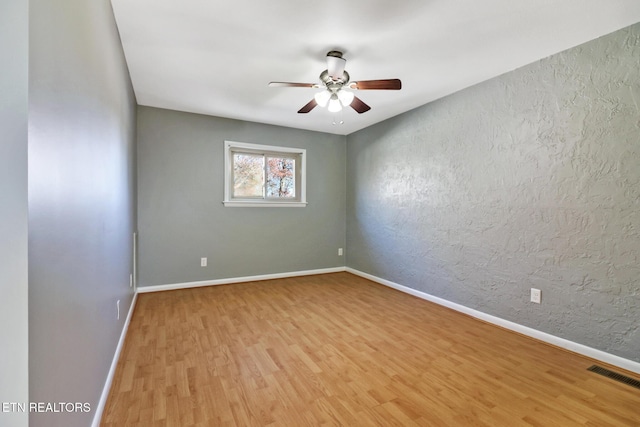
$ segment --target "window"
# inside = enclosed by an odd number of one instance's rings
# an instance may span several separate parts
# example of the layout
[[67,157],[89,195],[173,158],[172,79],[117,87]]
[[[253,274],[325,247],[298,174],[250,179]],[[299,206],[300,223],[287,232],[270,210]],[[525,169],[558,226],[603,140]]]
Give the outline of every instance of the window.
[[305,160],[306,150],[302,149],[225,141],[225,182],[224,205],[230,207],[254,207],[259,206],[282,207],[306,207],[305,182],[305,173],[306,165]]

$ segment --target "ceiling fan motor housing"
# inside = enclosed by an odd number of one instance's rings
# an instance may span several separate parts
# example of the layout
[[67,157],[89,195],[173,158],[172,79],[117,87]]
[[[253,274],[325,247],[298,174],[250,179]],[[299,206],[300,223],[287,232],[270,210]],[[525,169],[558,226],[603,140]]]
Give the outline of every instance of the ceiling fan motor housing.
[[348,83],[350,78],[349,73],[344,70],[339,78],[334,78],[330,75],[328,70],[326,70],[321,73],[319,77],[321,81],[327,88],[329,90],[334,92],[338,90]]

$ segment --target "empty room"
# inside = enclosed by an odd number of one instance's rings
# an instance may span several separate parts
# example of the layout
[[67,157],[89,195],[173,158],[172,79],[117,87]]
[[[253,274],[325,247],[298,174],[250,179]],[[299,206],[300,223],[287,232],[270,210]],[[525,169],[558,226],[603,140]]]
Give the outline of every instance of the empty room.
[[10,427],[149,426],[638,426],[640,421],[640,4],[636,0],[458,1],[353,2],[116,0],[5,0],[0,13],[2,161],[0,316],[3,326],[0,350],[0,425]]

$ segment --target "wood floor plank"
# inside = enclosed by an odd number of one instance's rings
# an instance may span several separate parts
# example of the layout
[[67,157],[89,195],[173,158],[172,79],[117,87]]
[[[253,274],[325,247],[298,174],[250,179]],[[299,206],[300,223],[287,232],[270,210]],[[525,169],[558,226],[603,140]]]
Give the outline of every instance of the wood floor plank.
[[[594,361],[346,273],[331,274],[142,294],[138,298],[102,420],[102,427],[141,426],[187,427],[206,426],[410,426],[454,425],[459,426],[640,426],[640,391],[586,370]],[[639,376],[609,367],[636,378]]]

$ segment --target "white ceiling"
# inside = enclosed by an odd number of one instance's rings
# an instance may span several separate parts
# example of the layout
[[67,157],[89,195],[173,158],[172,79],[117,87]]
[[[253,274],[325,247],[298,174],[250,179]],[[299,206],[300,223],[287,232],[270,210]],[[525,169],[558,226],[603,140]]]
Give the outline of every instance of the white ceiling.
[[[333,0],[313,1],[303,0],[111,0],[138,103],[143,105],[346,135],[469,86],[640,21],[640,0]],[[326,69],[325,55],[330,50],[342,50],[347,61],[346,68],[353,80],[400,78],[403,84],[402,91],[361,91],[356,94],[373,109],[361,115],[349,108],[340,113],[345,124],[333,126],[334,115],[319,106],[306,115],[296,113],[319,90],[308,88],[274,88],[266,86],[270,81],[317,82],[320,72]]]

